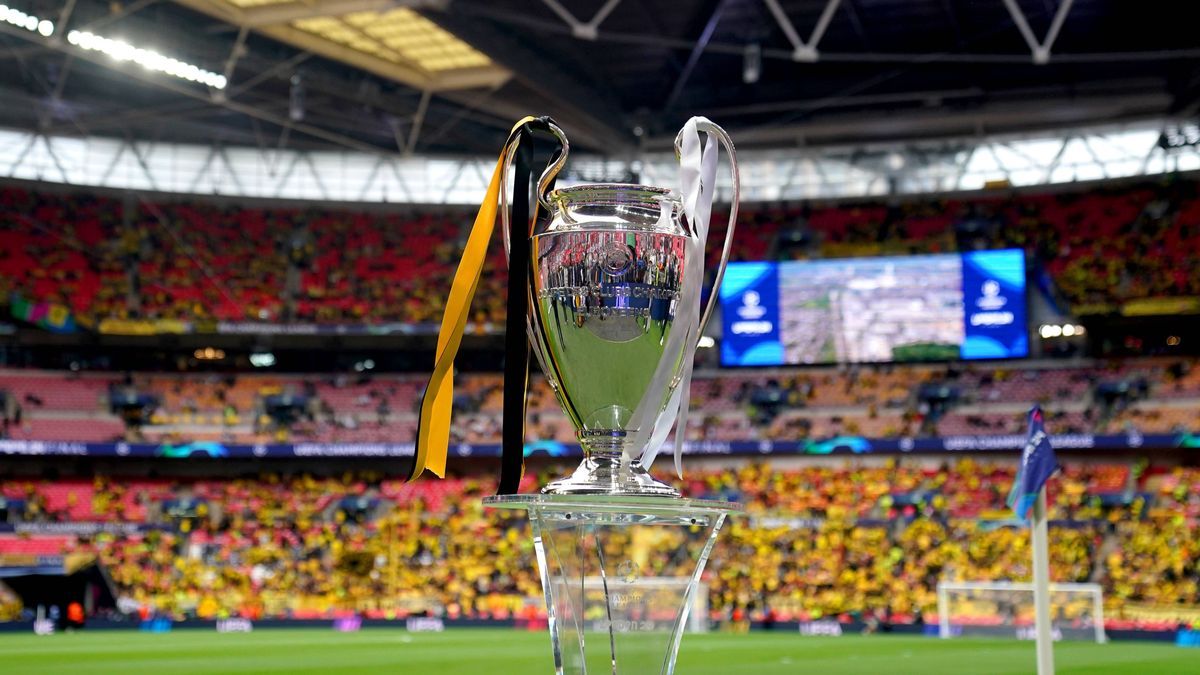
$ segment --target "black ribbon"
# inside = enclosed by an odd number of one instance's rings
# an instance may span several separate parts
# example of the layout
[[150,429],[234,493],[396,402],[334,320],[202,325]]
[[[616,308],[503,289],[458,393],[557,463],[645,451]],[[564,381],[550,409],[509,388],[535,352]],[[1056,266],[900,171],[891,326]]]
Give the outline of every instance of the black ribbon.
[[[541,177],[533,175],[533,130],[550,133],[551,118],[543,117],[520,128],[514,164],[515,171],[508,236],[510,240],[503,396],[503,417],[501,471],[497,494],[513,494],[518,492],[524,469],[524,453],[528,379],[530,364],[530,350],[526,327],[526,317],[529,310],[529,283],[533,262],[530,255],[530,236],[539,217],[539,193],[531,200],[531,194],[537,189],[531,182]],[[554,162],[561,153],[561,147],[550,160]],[[553,189],[553,182],[546,188]]]

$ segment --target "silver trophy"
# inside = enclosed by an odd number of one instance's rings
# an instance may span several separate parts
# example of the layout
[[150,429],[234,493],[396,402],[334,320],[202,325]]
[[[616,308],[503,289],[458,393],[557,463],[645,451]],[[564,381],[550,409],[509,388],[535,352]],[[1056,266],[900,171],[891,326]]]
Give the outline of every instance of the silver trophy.
[[[703,118],[692,118],[675,140],[682,171],[679,191],[646,185],[606,184],[579,185],[546,192],[546,188],[565,163],[569,142],[560,128],[549,125],[563,146],[560,156],[542,175],[537,192],[548,217],[530,236],[530,260],[509,263],[530,265],[528,333],[534,352],[558,400],[576,428],[585,459],[572,475],[548,484],[540,494],[490,496],[483,501],[489,507],[528,510],[546,603],[555,673],[674,673],[683,632],[708,626],[701,575],[727,515],[742,510],[736,503],[682,498],[678,491],[646,472],[674,426],[677,471],[686,421],[691,365],[701,330],[709,318],[730,251],[739,194],[737,166],[731,141],[723,129]],[[714,194],[718,145],[729,155],[734,183],[729,223],[708,306],[700,310],[708,221]],[[672,551],[669,564],[653,560],[650,542]],[[502,232],[509,236],[509,212],[501,197]],[[504,158],[510,164],[515,147]]]
[[[706,119],[696,118],[677,135],[675,152],[683,158],[688,135],[708,134],[711,148],[697,156],[697,164],[710,159],[709,176],[697,165],[695,188],[696,200],[709,200],[698,208],[687,208],[680,192],[661,187],[627,184],[586,184],[554,190],[541,201],[549,216],[544,227],[531,237],[531,274],[528,331],[533,350],[558,401],[576,429],[585,458],[574,474],[545,486],[544,494],[605,494],[680,496],[677,490],[651,477],[646,470],[674,421],[680,422],[677,434],[682,441],[687,416],[668,408],[679,387],[690,380],[690,370],[700,333],[711,314],[728,259],[735,227],[740,189],[734,145],[724,130]],[[708,305],[699,313],[708,213],[714,193],[716,149],[714,139],[727,151],[732,168],[733,191],[728,228]],[[540,177],[538,195],[566,163],[570,143],[560,128],[550,125],[563,147],[557,161]],[[504,234],[508,233],[508,208],[501,207]],[[695,267],[690,279],[686,273],[690,262]]]

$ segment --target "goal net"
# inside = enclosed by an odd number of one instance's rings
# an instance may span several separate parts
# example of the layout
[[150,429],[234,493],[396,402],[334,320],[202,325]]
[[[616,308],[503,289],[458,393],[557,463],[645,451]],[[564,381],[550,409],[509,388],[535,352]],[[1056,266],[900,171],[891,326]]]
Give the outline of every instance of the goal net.
[[[941,581],[937,586],[938,602],[939,635],[943,638],[963,636],[993,636],[1033,640],[1036,636],[1033,584],[1026,582],[961,582]],[[1105,642],[1102,588],[1096,583],[1050,583],[1050,598],[1051,632],[1054,640],[1093,640],[1099,643]]]

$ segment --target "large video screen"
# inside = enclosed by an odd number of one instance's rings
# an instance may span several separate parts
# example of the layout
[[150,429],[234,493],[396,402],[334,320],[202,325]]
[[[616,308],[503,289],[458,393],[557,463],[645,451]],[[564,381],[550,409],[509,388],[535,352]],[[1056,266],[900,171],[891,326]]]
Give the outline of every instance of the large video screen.
[[750,366],[1007,358],[1028,356],[1024,252],[1017,248],[949,254],[766,263],[731,263],[719,291],[723,313],[722,364],[728,366]]

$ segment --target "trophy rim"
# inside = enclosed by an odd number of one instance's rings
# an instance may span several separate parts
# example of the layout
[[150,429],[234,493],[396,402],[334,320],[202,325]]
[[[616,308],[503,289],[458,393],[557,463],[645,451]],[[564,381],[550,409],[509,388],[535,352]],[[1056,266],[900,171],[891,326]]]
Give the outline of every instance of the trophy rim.
[[[684,207],[682,198],[676,190],[657,186],[629,183],[584,183],[556,189],[547,196],[551,218],[544,228],[532,234],[533,239],[548,234],[590,229],[641,232],[653,232],[688,237],[689,232],[681,220]],[[647,216],[645,222],[604,220],[595,221],[588,215],[578,216],[572,213],[573,209],[598,206],[624,210],[627,217],[635,210],[644,210]],[[665,224],[660,214],[664,209],[669,210],[670,216]]]
[[555,189],[548,196],[548,200],[552,202],[565,201],[570,202],[577,199],[577,195],[592,193],[605,193],[632,194],[656,201],[668,200],[681,205],[681,199],[674,189],[642,184],[628,183],[609,183],[584,183]]

